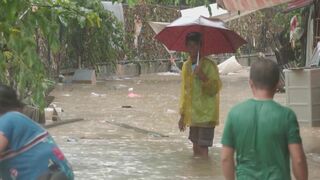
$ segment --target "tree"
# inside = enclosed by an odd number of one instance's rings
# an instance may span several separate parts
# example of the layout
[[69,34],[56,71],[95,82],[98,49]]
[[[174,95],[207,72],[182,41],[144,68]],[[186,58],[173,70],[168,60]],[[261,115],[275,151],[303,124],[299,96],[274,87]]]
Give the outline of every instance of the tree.
[[99,26],[100,22],[99,16],[94,12],[88,9],[81,7],[74,1],[58,0],[29,0],[23,1],[13,0],[9,1],[3,0],[0,4],[0,33],[0,81],[16,89],[21,99],[26,103],[39,107],[43,109],[45,105],[45,93],[52,82],[48,79],[48,74],[44,66],[44,59],[38,54],[37,37],[41,36],[47,41],[47,48],[55,52],[59,51],[58,31],[59,25],[75,19],[85,26]]
[[216,0],[111,0],[114,2],[118,2],[127,3],[132,6],[134,5],[141,4],[150,4],[154,5],[154,4],[158,5],[173,6],[180,7],[180,9],[182,9],[188,7],[200,6],[205,5],[208,9],[208,10],[211,15],[211,8],[209,5],[216,2]]
[[68,27],[64,32],[64,36],[65,40],[63,43],[68,47],[66,52],[66,56],[69,60],[69,63],[77,64],[81,67],[94,67],[97,63],[106,62],[114,62],[122,57],[124,53],[122,53],[124,48],[124,36],[123,25],[109,12],[105,10],[99,0],[93,0],[89,1],[85,0],[78,0],[77,3],[81,6],[90,9],[97,14],[101,21],[99,23],[99,29],[94,26],[83,26],[83,24],[80,24],[75,20],[69,22]]
[[[279,7],[270,8],[258,11],[240,18],[232,21],[227,24],[232,29],[240,33],[249,43],[242,47],[240,52],[244,54],[250,53],[265,52],[269,52],[273,51],[276,55],[277,59],[280,64],[285,64],[289,61],[295,61],[302,65],[304,61],[304,57],[301,46],[301,42],[297,42],[296,47],[292,48],[290,41],[290,21],[293,16],[296,15],[299,17],[303,14],[304,10],[297,10],[286,13],[282,12],[287,6],[277,6]],[[302,25],[303,28],[306,25]]]

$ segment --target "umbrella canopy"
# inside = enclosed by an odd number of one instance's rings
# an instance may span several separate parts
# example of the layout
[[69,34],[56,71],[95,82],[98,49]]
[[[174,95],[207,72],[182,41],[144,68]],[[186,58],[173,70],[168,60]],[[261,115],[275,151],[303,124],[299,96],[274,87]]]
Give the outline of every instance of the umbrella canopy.
[[165,22],[155,22],[151,21],[149,22],[148,22],[153,31],[157,34],[167,26],[171,23]]
[[185,42],[185,36],[191,32],[198,32],[202,34],[202,44],[200,52],[201,56],[206,56],[212,54],[230,53],[234,53],[240,46],[246,43],[246,41],[236,33],[226,28],[221,20],[215,20],[209,19],[201,16],[199,17],[182,17],[176,20],[167,26],[159,33],[154,37],[161,42],[170,50],[187,52],[187,48]]
[[[153,31],[157,34],[162,30],[168,25],[171,23],[165,22],[155,22],[149,21],[151,22],[148,22]],[[164,46],[167,52],[170,54],[174,53],[176,51],[171,51],[167,49],[168,48]]]
[[275,6],[292,1],[293,0],[217,0],[217,3],[222,7],[232,12],[243,11],[248,11],[257,10],[261,9]]

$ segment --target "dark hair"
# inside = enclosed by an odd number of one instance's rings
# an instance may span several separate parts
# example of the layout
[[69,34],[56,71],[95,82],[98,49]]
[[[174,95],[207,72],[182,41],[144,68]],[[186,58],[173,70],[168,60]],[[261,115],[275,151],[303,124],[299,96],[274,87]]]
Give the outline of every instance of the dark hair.
[[201,33],[197,32],[191,32],[187,34],[186,37],[185,43],[187,44],[187,43],[191,41],[197,43],[197,44],[201,44],[202,39],[201,35],[202,37]]
[[273,61],[268,59],[260,58],[258,60],[251,65],[250,74],[250,78],[255,86],[258,88],[262,89],[273,90],[278,84],[280,76],[280,70],[277,64]]
[[15,91],[11,87],[4,85],[0,84],[0,113],[2,114],[7,112],[13,110],[19,109],[23,107],[22,103],[19,100]]

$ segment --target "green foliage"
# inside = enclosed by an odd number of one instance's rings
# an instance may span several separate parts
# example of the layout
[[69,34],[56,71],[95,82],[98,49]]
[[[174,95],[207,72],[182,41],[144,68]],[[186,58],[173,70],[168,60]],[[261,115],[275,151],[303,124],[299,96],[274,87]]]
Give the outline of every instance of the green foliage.
[[182,7],[189,6],[193,7],[196,6],[200,6],[205,5],[208,9],[209,13],[212,14],[211,11],[209,4],[211,4],[215,2],[215,0],[112,0],[113,2],[117,2],[126,3],[130,6],[133,6],[139,4],[149,4],[156,5],[175,6],[184,6]]
[[20,99],[29,104],[40,107],[41,110],[45,105],[45,92],[52,83],[49,79],[44,64],[37,51],[38,47],[35,36],[40,33],[48,41],[48,47],[54,52],[59,51],[59,44],[58,31],[60,23],[67,25],[69,21],[77,19],[79,24],[92,27],[100,25],[100,18],[96,13],[89,9],[80,7],[77,2],[65,0],[28,0],[24,1],[13,0],[9,1],[0,1],[0,32],[0,82],[6,84],[16,89],[19,94]]
[[[108,12],[104,11],[99,0],[27,0],[23,1],[15,0],[2,0],[0,6],[0,82],[11,86],[16,89],[20,97],[25,103],[33,105],[43,109],[45,105],[45,94],[48,88],[54,84],[50,77],[50,70],[52,62],[52,56],[57,55],[61,55],[65,51],[65,61],[72,63],[80,61],[82,65],[91,66],[99,62],[107,62],[118,59],[121,51],[127,49],[123,43],[123,25],[116,21],[115,17]],[[169,0],[165,1],[155,0],[127,0],[124,2],[133,5],[140,3],[171,5],[187,5],[194,6],[198,5],[209,4],[209,0],[186,0],[182,1],[178,0]],[[45,48],[44,55],[40,48]],[[43,40],[42,44],[38,41]]]
[[262,52],[275,52],[279,61],[281,58],[280,62],[292,61],[296,61],[299,63],[304,61],[301,48],[301,42],[297,41],[295,48],[292,48],[290,42],[290,20],[296,14],[300,22],[299,24],[303,27],[301,17],[303,10],[296,10],[285,13],[282,11],[288,7],[286,5],[282,6],[279,6],[258,11],[248,15],[232,21],[228,23],[228,27],[236,31],[248,41],[248,44],[247,44],[241,48],[241,53],[246,54]]
[[[301,16],[305,13],[303,8],[288,12],[289,13],[284,13],[280,10],[287,7],[283,7],[281,6],[276,9],[274,9],[275,12],[268,17],[272,17],[270,22],[269,23],[273,25],[268,27],[270,27],[268,31],[270,45],[273,46],[274,51],[281,51],[279,52],[283,54],[281,56],[288,58],[288,57],[289,56],[285,54],[290,54],[291,58],[293,58],[288,61],[296,61],[299,66],[304,66],[305,57],[304,57],[302,44],[300,43],[303,41],[296,41],[295,46],[296,47],[292,47],[290,43],[290,23],[291,19],[293,16],[297,16],[298,20],[299,27],[305,28],[306,26],[302,23],[304,22],[301,18]],[[288,50],[283,50],[286,49]]]
[[77,0],[78,4],[85,8],[90,9],[98,16],[100,20],[99,24],[99,28],[92,26],[83,26],[75,20],[71,21],[67,29],[65,34],[66,38],[67,52],[67,57],[73,66],[80,62],[81,66],[92,67],[98,63],[109,62],[113,62],[121,58],[119,57],[124,48],[123,40],[124,36],[123,25],[109,12],[105,10],[99,0],[93,0],[89,1],[85,0]]

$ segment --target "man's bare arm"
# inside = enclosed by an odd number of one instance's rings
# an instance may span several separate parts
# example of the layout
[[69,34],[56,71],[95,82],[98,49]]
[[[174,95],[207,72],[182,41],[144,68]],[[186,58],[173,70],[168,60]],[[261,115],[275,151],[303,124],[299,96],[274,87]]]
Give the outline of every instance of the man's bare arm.
[[297,180],[307,180],[308,178],[308,170],[306,158],[305,154],[303,150],[302,144],[289,144],[288,146],[292,162],[293,173],[296,179]]
[[226,146],[223,146],[222,150],[222,154],[221,159],[223,173],[225,177],[226,180],[235,180],[235,171],[234,154],[234,149],[230,147]]

